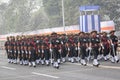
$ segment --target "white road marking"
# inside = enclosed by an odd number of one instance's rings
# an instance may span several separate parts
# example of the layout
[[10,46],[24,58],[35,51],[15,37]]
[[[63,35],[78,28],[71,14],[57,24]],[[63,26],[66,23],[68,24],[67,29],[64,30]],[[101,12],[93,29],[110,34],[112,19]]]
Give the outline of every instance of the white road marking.
[[120,69],[120,67],[112,66],[106,66],[100,65],[101,68],[105,68],[116,69]]
[[51,74],[63,74],[68,73],[66,74],[73,73],[85,71],[89,71],[95,69],[93,68],[88,68],[90,69],[86,68],[88,69],[84,69],[74,70],[67,71],[55,72]]
[[12,76],[10,77],[6,77],[0,78],[2,80],[13,80],[11,79],[16,80],[22,78],[26,78],[35,77],[37,75],[29,75],[21,76],[13,75],[13,78]]
[[[120,69],[120,67],[115,66],[111,66],[99,65],[99,68],[103,68],[116,69]],[[79,63],[70,63],[68,64],[80,65],[82,64]],[[91,64],[87,64],[87,66],[94,66]]]
[[54,78],[58,79],[60,77],[50,75],[38,73],[36,72],[32,72],[32,74],[37,75],[43,76],[47,77]]
[[[80,65],[83,66],[79,63],[68,63],[66,64],[76,65]],[[87,66],[93,66],[91,64],[87,64]]]
[[13,68],[5,66],[1,66],[1,68],[12,70],[16,70],[16,68]]

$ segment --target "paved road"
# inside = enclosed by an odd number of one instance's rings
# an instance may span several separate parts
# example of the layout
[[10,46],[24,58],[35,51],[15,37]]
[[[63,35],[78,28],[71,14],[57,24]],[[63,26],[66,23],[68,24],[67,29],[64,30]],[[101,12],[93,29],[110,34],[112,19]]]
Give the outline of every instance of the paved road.
[[17,65],[15,64],[11,64],[7,63],[6,55],[3,53],[5,53],[4,51],[0,51],[0,80],[120,80],[120,63],[117,64],[117,63],[114,64],[109,61],[105,62],[101,61],[101,64],[99,68],[95,67],[94,68],[91,64],[93,63],[88,64],[88,66],[83,66],[79,63],[68,63],[70,62],[65,63],[60,66],[60,69],[55,69],[51,66],[47,67],[49,66],[40,65],[35,68],[26,66],[22,66],[18,64]]

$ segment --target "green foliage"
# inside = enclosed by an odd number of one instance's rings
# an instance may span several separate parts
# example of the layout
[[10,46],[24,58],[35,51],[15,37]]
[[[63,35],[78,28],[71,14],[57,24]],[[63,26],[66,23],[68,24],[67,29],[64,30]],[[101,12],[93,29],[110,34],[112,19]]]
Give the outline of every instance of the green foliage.
[[[51,27],[57,27],[62,26],[62,0],[14,0],[10,0],[9,4],[4,4],[6,3],[0,4],[0,16],[2,16],[0,19],[0,34],[3,34],[15,32],[23,32],[27,31],[34,30]],[[117,26],[119,26],[115,28],[117,29],[119,27],[120,19],[120,14],[119,16],[120,10],[120,1],[118,0],[63,0],[64,1],[65,15],[65,24],[66,26],[73,25],[78,25],[79,11],[79,6],[88,5],[100,5],[101,7],[100,13],[101,15],[101,20],[114,20]]]

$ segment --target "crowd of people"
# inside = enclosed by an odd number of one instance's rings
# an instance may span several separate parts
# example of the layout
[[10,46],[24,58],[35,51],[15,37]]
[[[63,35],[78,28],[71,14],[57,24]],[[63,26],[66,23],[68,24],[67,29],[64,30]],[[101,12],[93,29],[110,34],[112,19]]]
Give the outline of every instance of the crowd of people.
[[92,60],[93,60],[93,66],[99,67],[98,66],[100,65],[99,61],[102,57],[105,61],[110,60],[111,60],[112,63],[118,63],[119,61],[118,55],[117,54],[118,40],[117,36],[114,35],[115,31],[112,31],[108,34],[111,36],[107,36],[107,34],[106,32],[98,33],[97,31],[93,31],[90,33],[81,32],[77,34],[68,34],[70,35],[62,34],[58,34],[54,32],[50,35],[39,35],[29,36],[31,35],[14,36],[7,37],[7,41],[5,43],[5,49],[7,54],[8,62],[8,63],[12,63],[16,64],[32,66],[35,67],[40,64],[49,66],[50,64],[54,67],[58,69],[61,63],[65,63],[67,61],[74,63],[74,62],[78,62],[82,64],[84,66],[86,66],[89,61]]

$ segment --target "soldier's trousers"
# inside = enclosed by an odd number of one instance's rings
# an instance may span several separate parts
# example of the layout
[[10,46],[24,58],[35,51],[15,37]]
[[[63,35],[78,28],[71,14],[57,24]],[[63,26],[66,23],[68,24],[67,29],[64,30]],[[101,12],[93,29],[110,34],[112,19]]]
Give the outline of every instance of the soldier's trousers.
[[85,59],[86,53],[86,47],[84,46],[79,47],[81,48],[81,58],[84,59]]
[[7,58],[10,59],[11,59],[10,52],[9,50],[5,52],[7,52]]
[[54,49],[53,47],[53,56],[55,63],[59,57],[59,50],[58,52],[59,49],[55,47]]
[[37,60],[41,58],[40,55],[39,51],[36,55],[36,58]]
[[66,57],[67,51],[65,46],[62,47],[61,55],[63,58]]
[[44,52],[45,60],[49,60],[50,58],[50,54],[49,49],[45,49]]
[[94,59],[97,59],[99,52],[99,47],[96,46],[96,47],[91,48],[93,49],[93,53]]
[[27,60],[26,55],[26,53],[23,53],[22,56],[22,58],[24,61]]
[[28,62],[29,56],[29,54],[26,54],[26,59]]
[[9,52],[7,53],[8,59],[11,59],[11,53]]
[[22,53],[17,54],[19,55],[19,61],[22,61]]
[[113,46],[111,46],[111,52],[110,53],[113,57],[117,55],[116,50],[117,52],[117,44]]
[[69,55],[67,56],[71,57],[75,57],[75,47],[74,46],[70,46],[70,48]]
[[16,52],[18,51],[14,52],[14,59],[17,59],[18,57],[18,52]]
[[9,54],[10,54],[10,59],[14,59],[14,50],[11,50]]
[[109,49],[106,44],[105,46],[104,44],[103,55],[106,56],[108,55],[110,50]]
[[33,54],[30,54],[29,62],[34,62],[36,59],[36,55],[32,53]]
[[78,47],[75,47],[74,45],[74,57],[76,57],[80,56],[78,53]]
[[102,47],[101,47],[99,52],[99,56],[100,55],[104,54],[103,51]]
[[[45,54],[44,53],[41,53],[40,57],[41,55],[41,59],[42,61],[45,57]],[[45,52],[45,51],[44,50],[44,52]]]

